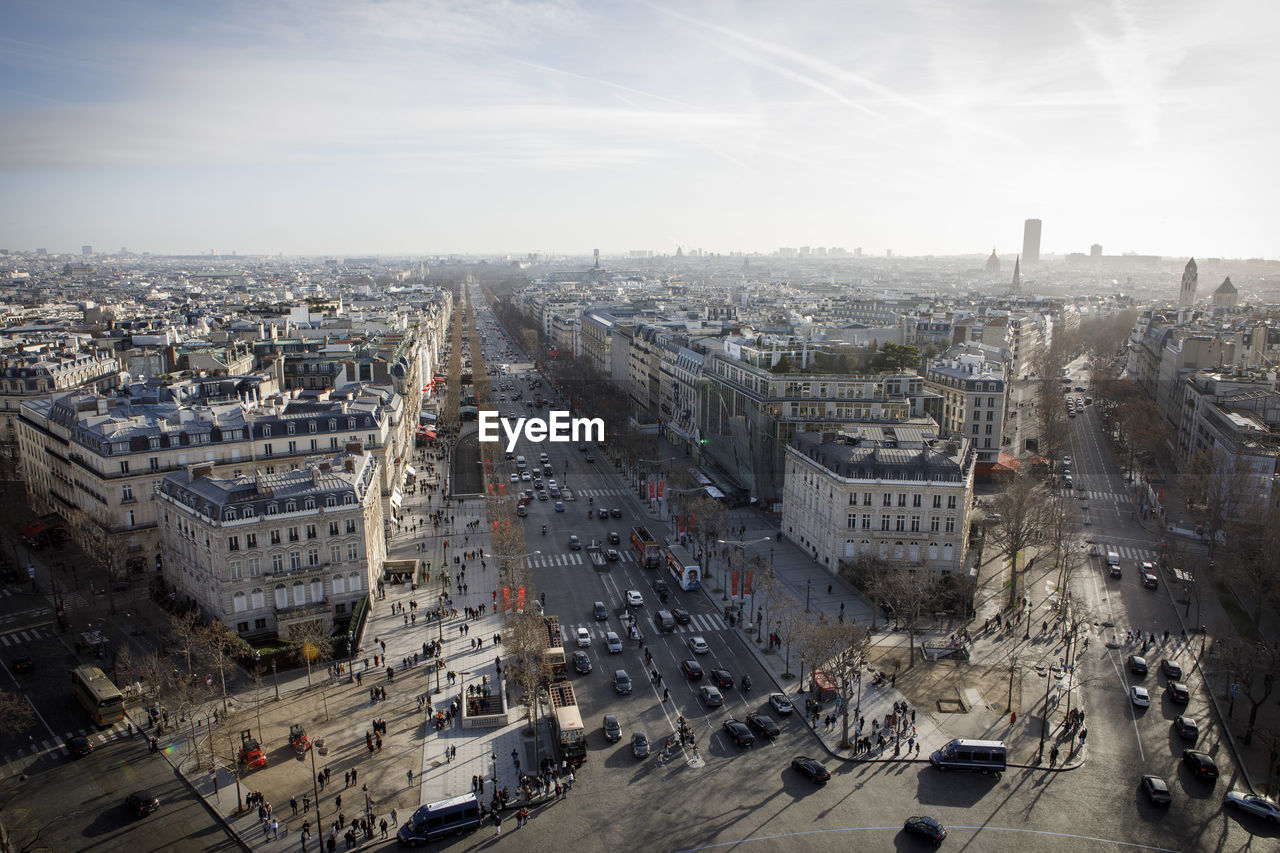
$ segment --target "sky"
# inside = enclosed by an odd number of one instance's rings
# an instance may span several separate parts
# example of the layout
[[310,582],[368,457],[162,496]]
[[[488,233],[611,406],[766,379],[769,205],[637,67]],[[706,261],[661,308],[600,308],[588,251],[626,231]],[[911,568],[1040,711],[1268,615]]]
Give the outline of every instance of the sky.
[[1275,94],[1280,78],[1280,7],[1272,0],[825,0],[442,0],[5,0],[0,10],[0,247],[174,253],[386,254],[675,251],[768,252],[782,246],[860,247],[868,254],[934,255],[1020,251],[1023,219],[1043,219],[1042,252],[1130,252],[1202,257],[1277,257],[1280,116]]

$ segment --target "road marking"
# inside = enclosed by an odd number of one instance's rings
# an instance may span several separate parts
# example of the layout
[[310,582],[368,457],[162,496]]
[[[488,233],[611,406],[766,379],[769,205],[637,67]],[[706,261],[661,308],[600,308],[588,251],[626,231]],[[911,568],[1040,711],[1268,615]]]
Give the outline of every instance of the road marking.
[[[947,827],[950,833],[959,830],[975,830],[979,832],[1007,832],[1103,843],[1125,848],[1153,851],[1157,853],[1180,853],[1175,849],[1077,834],[1022,828],[993,826],[988,824],[979,826],[961,826],[951,825]],[[902,832],[902,826],[896,824],[887,826],[850,827],[802,831],[768,836],[752,837],[703,845],[678,851],[676,853],[694,853],[694,851],[709,850],[734,845],[742,845],[760,842],[774,842],[779,840],[826,834],[877,831]]]

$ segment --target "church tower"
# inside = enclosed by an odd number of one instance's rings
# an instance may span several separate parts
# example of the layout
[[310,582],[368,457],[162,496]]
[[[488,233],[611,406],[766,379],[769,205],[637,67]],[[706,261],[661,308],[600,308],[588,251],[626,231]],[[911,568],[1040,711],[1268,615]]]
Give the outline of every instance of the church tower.
[[1020,256],[1015,256],[1015,265],[1011,285],[1011,292],[1015,295],[1020,294],[1021,290],[1020,260]]
[[1192,257],[1187,263],[1184,269],[1178,301],[1178,308],[1189,307],[1194,305],[1198,281],[1198,269],[1195,261]]

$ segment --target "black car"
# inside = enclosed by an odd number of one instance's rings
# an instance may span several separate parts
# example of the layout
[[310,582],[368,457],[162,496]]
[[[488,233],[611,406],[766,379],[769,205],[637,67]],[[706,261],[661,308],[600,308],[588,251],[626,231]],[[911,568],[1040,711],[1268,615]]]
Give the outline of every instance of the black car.
[[1143,657],[1136,655],[1129,656],[1128,666],[1130,671],[1136,675],[1143,676],[1147,675],[1148,671],[1148,665],[1146,661]]
[[66,748],[71,757],[77,759],[89,755],[93,750],[93,746],[89,739],[83,736],[74,736],[66,741]]
[[585,461],[589,463],[594,463],[595,459],[594,455],[588,452],[585,457]]
[[904,823],[903,830],[911,834],[918,835],[931,841],[937,846],[947,837],[947,831],[941,823],[934,818],[926,816],[914,816],[907,819]]
[[1180,682],[1172,681],[1168,684],[1167,693],[1171,701],[1175,703],[1184,705],[1189,703],[1189,691],[1186,685]]
[[34,660],[28,656],[24,656],[13,659],[12,664],[13,672],[19,674],[31,672],[34,668]]
[[661,596],[665,596],[669,594],[669,586],[663,579],[655,579],[652,583],[652,589]]
[[610,531],[608,535],[608,543],[611,545],[620,545],[620,534],[616,531]]
[[701,680],[704,674],[701,666],[698,661],[692,659],[688,659],[681,662],[680,667],[682,672],[688,679],[696,681]]
[[711,681],[720,689],[730,689],[734,687],[734,680],[730,673],[724,669],[713,669],[710,674]]
[[1187,749],[1182,752],[1182,760],[1196,777],[1203,779],[1214,780],[1219,776],[1219,770],[1213,758],[1206,753],[1195,750]]
[[780,733],[780,728],[776,722],[770,717],[766,715],[753,712],[746,715],[746,721],[749,726],[762,735],[771,739],[777,737]]
[[738,746],[751,746],[755,741],[755,737],[751,732],[747,725],[733,718],[730,718],[724,722],[723,727],[724,731],[733,739]]
[[592,664],[589,657],[585,651],[579,650],[573,653],[573,663],[578,673],[585,674],[592,672]]
[[1177,733],[1182,739],[1190,741],[1193,743],[1198,739],[1199,730],[1197,722],[1193,718],[1186,716],[1178,716],[1174,722],[1174,727]]
[[791,763],[791,767],[806,776],[816,784],[825,784],[831,777],[830,771],[817,759],[805,756],[796,756]]
[[600,508],[597,512],[597,517],[601,520],[609,520],[609,511],[605,508]]
[[1179,663],[1171,659],[1166,658],[1161,661],[1161,671],[1171,680],[1180,681],[1183,676],[1183,670]]
[[691,621],[691,617],[689,611],[681,607],[675,607],[671,610],[673,617],[678,624],[689,624]]
[[650,747],[646,732],[634,732],[631,740],[633,755],[637,758],[642,759],[648,757],[650,751]]
[[152,813],[158,809],[160,804],[158,799],[150,792],[146,790],[131,793],[126,799],[126,806],[135,816],[140,818]]
[[616,715],[610,714],[603,717],[603,731],[606,740],[610,742],[618,742],[621,738],[621,728]]
[[622,518],[622,510],[619,508],[614,508],[610,511],[613,518],[618,519]]

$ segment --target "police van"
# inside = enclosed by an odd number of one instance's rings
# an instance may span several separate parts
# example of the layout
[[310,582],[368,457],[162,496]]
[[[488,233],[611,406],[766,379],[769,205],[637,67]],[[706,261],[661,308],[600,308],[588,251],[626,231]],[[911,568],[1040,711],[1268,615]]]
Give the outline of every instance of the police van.
[[480,825],[480,805],[474,792],[421,806],[399,829],[397,837],[400,844],[406,846],[418,846],[446,837],[476,830]]
[[959,738],[951,741],[930,755],[930,762],[936,769],[963,772],[977,772],[985,774],[993,774],[998,777],[1005,771],[1007,757],[1006,748],[1002,741],[976,740]]

